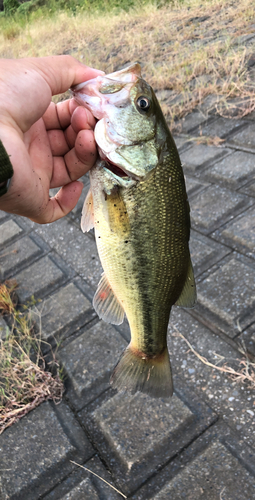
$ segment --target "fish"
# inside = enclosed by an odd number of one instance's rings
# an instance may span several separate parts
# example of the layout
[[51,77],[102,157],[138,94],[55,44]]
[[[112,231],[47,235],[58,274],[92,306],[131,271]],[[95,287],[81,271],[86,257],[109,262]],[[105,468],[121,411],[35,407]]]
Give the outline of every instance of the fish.
[[141,76],[141,66],[136,62],[127,67],[107,75],[103,75],[77,85],[71,89],[77,103],[89,109],[97,120],[94,133],[99,155],[95,165],[90,171],[90,189],[85,200],[82,213],[81,226],[83,233],[93,228],[98,251],[104,272],[102,276],[93,300],[93,305],[99,317],[105,321],[117,325],[121,324],[126,316],[131,330],[131,340],[114,369],[110,381],[114,388],[135,393],[139,391],[154,397],[170,397],[173,393],[172,373],[167,343],[167,331],[172,305],[192,308],[196,301],[196,288],[189,248],[190,226],[190,210],[181,163],[177,149],[153,89]]

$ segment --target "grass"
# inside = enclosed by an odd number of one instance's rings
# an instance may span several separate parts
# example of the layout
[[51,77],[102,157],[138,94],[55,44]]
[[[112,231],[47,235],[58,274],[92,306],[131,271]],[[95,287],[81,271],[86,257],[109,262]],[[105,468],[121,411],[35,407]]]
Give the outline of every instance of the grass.
[[52,399],[56,402],[60,402],[64,391],[64,386],[59,374],[58,365],[55,366],[56,375],[53,376],[46,368],[44,358],[42,357],[40,335],[35,334],[30,310],[22,312],[17,309],[17,303],[15,291],[17,285],[13,282],[0,283],[0,315],[8,314],[9,321],[12,327],[7,327],[6,338],[0,341],[0,434],[8,427],[44,401]]
[[102,2],[98,0],[93,2],[83,1],[67,1],[64,10],[63,3],[49,0],[47,9],[40,7],[29,15],[15,15],[6,19],[0,18],[0,57],[44,56],[54,54],[72,54],[87,65],[97,67],[107,72],[115,70],[129,62],[137,60],[142,64],[143,76],[157,91],[168,90],[167,98],[159,94],[162,107],[172,129],[176,126],[176,120],[184,116],[212,94],[220,95],[216,107],[220,115],[239,117],[250,113],[255,107],[255,84],[248,67],[254,55],[255,42],[246,38],[254,33],[254,0],[220,0],[189,0],[166,2],[141,1],[135,2],[126,0]]
[[[225,362],[223,366],[219,366],[210,362],[203,356],[195,350],[185,336],[183,335],[172,325],[175,333],[173,334],[175,337],[179,337],[184,340],[193,354],[204,364],[213,369],[227,374],[233,381],[248,384],[248,389],[255,390],[255,362],[250,360],[248,355],[244,349],[240,347],[240,351],[244,356],[242,359],[238,360],[237,359],[235,364],[239,365],[239,370],[235,369],[230,366]],[[218,355],[220,362],[224,361],[224,357]]]

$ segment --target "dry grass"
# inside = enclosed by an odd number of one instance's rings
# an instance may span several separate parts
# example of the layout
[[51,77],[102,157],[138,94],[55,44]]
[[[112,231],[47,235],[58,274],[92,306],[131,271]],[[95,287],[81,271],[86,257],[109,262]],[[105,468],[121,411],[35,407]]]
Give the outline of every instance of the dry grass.
[[[226,361],[223,366],[219,366],[210,362],[203,356],[197,352],[183,334],[182,334],[172,325],[175,332],[173,335],[181,338],[185,341],[189,348],[198,359],[204,364],[214,369],[227,374],[233,381],[238,382],[244,383],[248,383],[248,389],[255,389],[255,363],[251,362],[244,349],[243,352],[244,358],[236,361],[240,368],[237,370],[228,365]],[[224,357],[218,355],[221,362],[224,361]]]
[[58,368],[54,377],[51,372],[46,370],[45,363],[41,351],[41,346],[40,337],[35,335],[29,310],[22,313],[16,309],[15,298],[15,289],[17,285],[11,282],[7,282],[0,285],[0,314],[8,314],[13,326],[9,330],[4,340],[0,340],[0,434],[8,427],[37,406],[44,401],[52,399],[56,402],[60,401],[62,397],[64,389],[63,383],[60,378]]
[[192,0],[180,3],[176,2],[159,10],[152,4],[139,9],[117,14],[77,12],[76,16],[63,11],[48,19],[44,17],[23,24],[21,28],[17,21],[4,26],[0,33],[0,57],[18,57],[70,53],[87,64],[110,72],[131,61],[139,60],[143,67],[143,74],[147,81],[157,90],[167,89],[172,91],[171,95],[161,101],[163,109],[172,127],[176,118],[184,116],[211,94],[220,94],[221,98],[217,105],[219,113],[225,116],[244,115],[255,109],[255,84],[248,71],[248,62],[254,54],[255,42],[246,38],[254,33],[254,0],[248,0],[211,0],[204,1],[202,6],[200,0]]

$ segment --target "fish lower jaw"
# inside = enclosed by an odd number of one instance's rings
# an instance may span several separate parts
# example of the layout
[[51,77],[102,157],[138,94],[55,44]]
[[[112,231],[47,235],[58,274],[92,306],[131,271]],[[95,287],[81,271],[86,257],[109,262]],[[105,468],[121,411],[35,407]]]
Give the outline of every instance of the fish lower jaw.
[[105,157],[104,158],[100,158],[102,159],[102,163],[101,165],[104,170],[108,175],[114,182],[123,187],[129,187],[133,186],[136,182],[141,180],[139,177],[129,172],[121,166],[117,165],[110,161]]

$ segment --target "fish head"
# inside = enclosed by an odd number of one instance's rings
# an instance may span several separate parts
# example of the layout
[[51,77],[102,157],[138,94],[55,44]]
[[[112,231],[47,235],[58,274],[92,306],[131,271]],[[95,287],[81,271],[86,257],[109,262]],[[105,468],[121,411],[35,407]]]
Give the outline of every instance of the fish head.
[[98,121],[95,127],[95,138],[101,159],[104,163],[103,167],[116,179],[121,186],[126,187],[133,185],[135,181],[143,180],[158,164],[161,146],[157,133],[157,118],[160,107],[151,86],[141,78],[141,69],[139,63],[134,63],[126,68],[110,74],[97,77],[72,88],[72,92],[77,102],[89,109]]

